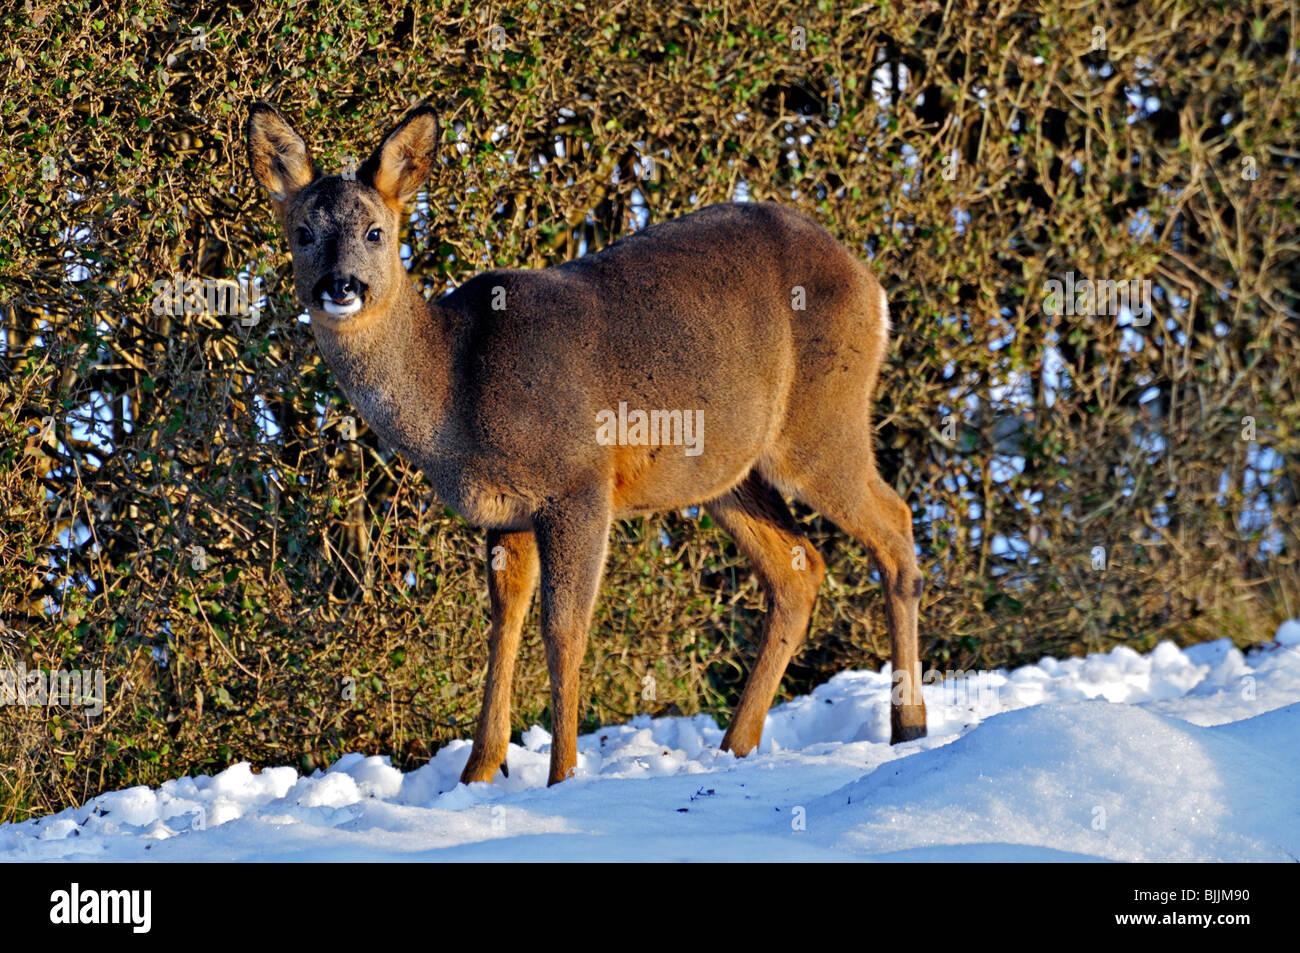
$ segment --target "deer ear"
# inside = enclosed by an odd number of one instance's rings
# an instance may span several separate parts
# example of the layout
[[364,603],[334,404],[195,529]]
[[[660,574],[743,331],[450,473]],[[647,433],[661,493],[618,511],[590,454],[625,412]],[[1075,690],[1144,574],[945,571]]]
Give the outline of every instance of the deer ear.
[[428,179],[436,159],[438,144],[438,124],[435,111],[426,103],[410,111],[384,138],[372,154],[358,170],[358,180],[375,188],[389,206],[399,212]]
[[311,183],[318,175],[305,142],[277,110],[267,103],[257,102],[251,106],[246,130],[249,161],[255,180],[270,193],[273,200],[282,205],[295,193]]

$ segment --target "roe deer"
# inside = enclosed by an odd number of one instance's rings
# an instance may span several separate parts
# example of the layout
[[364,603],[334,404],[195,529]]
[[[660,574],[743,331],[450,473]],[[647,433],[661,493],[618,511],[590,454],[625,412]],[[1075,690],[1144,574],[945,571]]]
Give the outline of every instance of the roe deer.
[[[580,670],[613,520],[699,504],[727,531],[752,564],[769,601],[759,656],[721,746],[741,757],[755,748],[786,665],[806,636],[825,565],[801,531],[781,494],[801,499],[860,540],[881,572],[892,655],[891,744],[925,735],[917,631],[922,579],[914,554],[910,508],[877,473],[873,450],[872,400],[889,333],[887,298],[869,268],[827,231],[799,212],[774,204],[718,204],[634,233],[596,253],[544,270],[495,270],[478,275],[438,301],[425,300],[405,272],[398,253],[404,211],[437,162],[438,123],[430,106],[416,107],[391,129],[353,176],[321,175],[306,144],[274,107],[252,105],[246,132],[252,174],[269,193],[291,247],[296,296],[308,310],[317,344],[346,396],[383,441],[423,469],[441,502],[487,532],[491,618],[485,698],[463,782],[490,781],[508,753],[511,682],[522,626],[540,577],[542,638],[550,677],[552,725],[549,783],[561,782],[576,767]],[[654,408],[660,433],[645,434],[645,419]]]

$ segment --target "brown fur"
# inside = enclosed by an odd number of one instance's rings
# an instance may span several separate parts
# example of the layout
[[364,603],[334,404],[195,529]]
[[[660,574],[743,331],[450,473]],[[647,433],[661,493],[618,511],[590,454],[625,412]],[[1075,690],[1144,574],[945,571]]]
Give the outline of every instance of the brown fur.
[[[256,104],[247,127],[254,176],[270,192],[291,244],[297,295],[310,310],[315,338],[345,394],[380,437],[423,469],[441,501],[488,532],[489,554],[499,545],[503,568],[489,570],[492,623],[486,699],[463,781],[489,781],[508,745],[510,681],[527,605],[540,579],[543,639],[551,678],[553,735],[550,783],[564,779],[576,764],[579,672],[613,519],[702,503],[751,561],[770,601],[759,657],[722,746],[742,756],[759,744],[764,719],[787,664],[805,637],[824,568],[781,497],[782,491],[807,502],[862,541],[882,573],[896,682],[891,711],[891,742],[925,735],[916,624],[922,578],[914,558],[910,508],[876,473],[870,408],[889,333],[886,299],[871,271],[829,233],[799,212],[774,204],[719,204],[635,233],[596,253],[551,269],[487,271],[435,303],[424,299],[409,280],[397,254],[402,211],[433,167],[438,127],[428,106],[416,109],[387,135],[353,181],[317,173],[305,144],[273,107]],[[603,445],[596,440],[597,413],[624,403],[631,409],[703,410],[703,453],[691,457],[679,446]],[[327,314],[320,288],[365,287],[362,309],[347,318]],[[806,310],[794,310],[795,286],[804,288]],[[299,243],[302,228],[310,229],[312,244]]]

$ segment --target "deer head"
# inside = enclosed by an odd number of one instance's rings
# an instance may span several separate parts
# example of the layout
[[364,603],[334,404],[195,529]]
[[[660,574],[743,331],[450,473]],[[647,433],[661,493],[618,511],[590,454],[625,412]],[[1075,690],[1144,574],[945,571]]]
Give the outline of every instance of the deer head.
[[399,255],[399,232],[405,207],[428,178],[436,157],[438,126],[433,109],[425,104],[414,109],[390,130],[355,174],[321,175],[304,140],[272,105],[258,102],[251,108],[246,131],[250,164],[256,181],[269,193],[291,248],[296,296],[315,321],[337,332],[361,327],[386,314],[393,299],[409,281]]

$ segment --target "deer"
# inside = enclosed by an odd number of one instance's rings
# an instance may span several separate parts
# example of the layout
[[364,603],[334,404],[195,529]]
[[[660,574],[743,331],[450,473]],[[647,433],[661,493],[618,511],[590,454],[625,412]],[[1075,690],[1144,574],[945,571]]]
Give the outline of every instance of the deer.
[[[550,686],[551,741],[548,786],[566,780],[577,769],[580,673],[614,521],[698,506],[725,531],[752,567],[767,603],[756,658],[720,747],[742,758],[759,746],[767,714],[791,659],[806,638],[826,566],[795,518],[787,496],[812,508],[862,543],[879,573],[891,651],[890,744],[904,743],[927,734],[917,633],[923,578],[916,559],[910,505],[877,473],[872,404],[891,329],[887,295],[869,267],[814,219],[782,203],[722,202],[631,232],[604,248],[550,268],[486,270],[433,301],[422,295],[401,262],[398,241],[411,204],[439,162],[439,122],[427,101],[406,113],[352,173],[321,174],[305,141],[274,106],[258,101],[249,107],[245,136],[253,179],[268,193],[291,254],[295,298],[308,311],[313,338],[344,396],[382,442],[423,471],[437,500],[486,533],[490,617],[484,697],[462,783],[489,782],[507,766],[513,669],[533,595],[540,589],[540,628]],[[677,412],[695,427],[693,452],[679,440]],[[656,413],[660,440],[646,433],[650,413]]]

